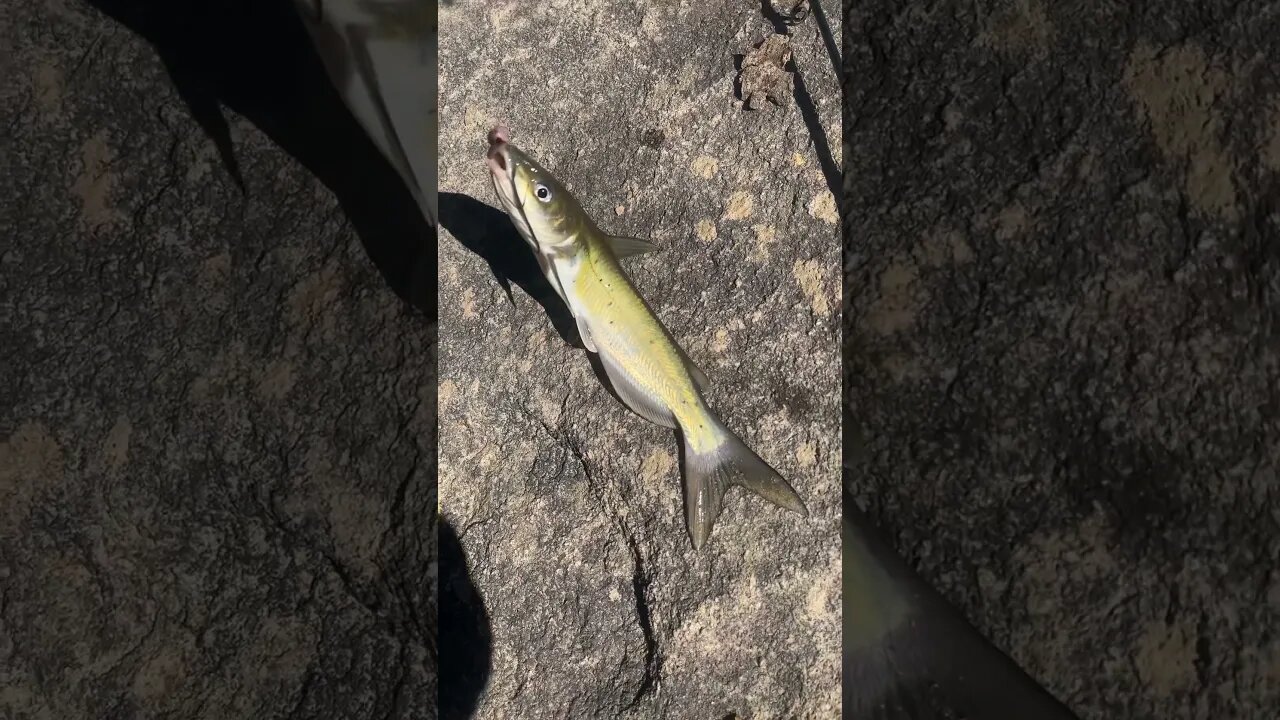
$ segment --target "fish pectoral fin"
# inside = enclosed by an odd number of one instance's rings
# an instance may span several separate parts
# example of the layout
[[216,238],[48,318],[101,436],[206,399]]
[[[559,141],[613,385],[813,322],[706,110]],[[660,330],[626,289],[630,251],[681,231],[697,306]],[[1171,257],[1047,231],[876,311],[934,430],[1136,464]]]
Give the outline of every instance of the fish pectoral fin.
[[535,249],[535,254],[553,290],[562,300],[568,308],[571,315],[578,319],[578,315],[568,297],[552,260],[540,251]]
[[576,317],[578,331],[586,349],[592,352],[599,353],[598,349],[595,343],[588,325],[582,317]]
[[625,405],[640,416],[657,425],[674,429],[678,425],[670,411],[635,383],[624,369],[606,354],[600,352],[599,357],[613,388]]
[[619,259],[642,254],[658,250],[659,246],[650,241],[632,237],[622,236],[608,236],[607,240],[614,254]]

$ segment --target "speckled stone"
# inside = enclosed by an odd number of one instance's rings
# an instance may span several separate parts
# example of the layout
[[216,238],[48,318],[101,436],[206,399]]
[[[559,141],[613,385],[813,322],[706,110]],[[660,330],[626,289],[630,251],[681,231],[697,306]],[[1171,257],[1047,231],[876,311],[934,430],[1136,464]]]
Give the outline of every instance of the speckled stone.
[[[838,169],[839,89],[835,72],[813,23],[797,28],[793,51],[822,130],[816,150],[801,107],[789,96],[771,112],[744,111],[735,97],[735,59],[775,31],[754,3],[718,1],[651,4],[590,0],[584,3],[460,2],[441,9],[441,236],[440,247],[440,493],[444,516],[454,523],[492,627],[493,659],[476,718],[720,718],[837,717],[839,704],[839,247],[835,197],[822,163]],[[624,261],[638,288],[712,382],[709,402],[804,498],[812,515],[807,520],[734,489],[707,545],[695,552],[686,534],[675,435],[628,412],[601,384],[562,305],[540,279],[532,257],[500,209],[483,162],[486,132],[499,121],[511,128],[511,140],[557,174],[607,232],[653,239],[662,251]]]

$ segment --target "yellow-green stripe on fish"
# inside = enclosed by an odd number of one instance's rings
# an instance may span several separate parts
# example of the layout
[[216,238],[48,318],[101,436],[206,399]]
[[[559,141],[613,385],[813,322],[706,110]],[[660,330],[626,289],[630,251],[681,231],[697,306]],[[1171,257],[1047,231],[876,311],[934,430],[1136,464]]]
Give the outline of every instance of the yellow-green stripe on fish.
[[807,516],[807,509],[798,494],[779,474],[729,430],[703,399],[708,378],[696,368],[639,294],[621,267],[618,259],[656,249],[649,241],[607,235],[589,218],[579,203],[548,171],[510,143],[507,130],[500,126],[489,133],[488,165],[496,193],[512,221],[532,249],[545,276],[570,309],[586,348],[598,354],[615,391],[628,407],[651,422],[680,431],[686,453],[684,486],[687,528],[695,549],[705,543],[719,514],[724,493],[730,484],[743,485],[778,506]]

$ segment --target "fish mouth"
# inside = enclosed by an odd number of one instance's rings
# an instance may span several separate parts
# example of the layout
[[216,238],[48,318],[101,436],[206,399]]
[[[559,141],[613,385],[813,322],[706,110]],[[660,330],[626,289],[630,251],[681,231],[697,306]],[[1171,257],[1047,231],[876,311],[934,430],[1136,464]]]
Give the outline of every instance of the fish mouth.
[[524,212],[523,205],[518,196],[515,179],[516,159],[513,155],[513,150],[509,143],[509,131],[504,125],[498,125],[488,133],[489,148],[486,154],[486,163],[490,171],[492,184],[504,209],[521,235],[536,252],[539,246]]
[[509,131],[504,125],[498,125],[488,133],[489,146],[486,157],[486,162],[492,172],[495,176],[505,176],[509,179],[513,177],[514,171],[509,148]]
[[492,182],[506,210],[522,212],[522,207],[518,200],[515,188],[515,163],[509,143],[509,132],[505,126],[499,124],[488,133],[489,146],[486,156],[486,164],[490,170]]

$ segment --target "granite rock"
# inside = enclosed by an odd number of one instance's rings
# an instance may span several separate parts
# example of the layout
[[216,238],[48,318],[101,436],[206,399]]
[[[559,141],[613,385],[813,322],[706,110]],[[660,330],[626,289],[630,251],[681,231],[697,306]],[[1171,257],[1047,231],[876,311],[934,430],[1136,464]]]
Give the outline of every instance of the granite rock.
[[[839,296],[838,189],[839,84],[816,24],[791,27],[794,63],[803,79],[773,112],[746,111],[735,94],[738,60],[777,29],[757,4],[725,1],[641,4],[592,0],[582,3],[456,2],[441,10],[440,420],[440,492],[443,516],[453,521],[492,629],[492,658],[475,718],[720,718],[836,717],[839,704]],[[734,489],[707,545],[695,552],[686,533],[675,435],[626,411],[601,383],[567,315],[497,203],[483,160],[486,132],[500,121],[511,128],[511,140],[558,175],[606,231],[652,239],[662,250],[624,262],[636,285],[713,384],[709,403],[798,489],[812,513],[806,520]]]

